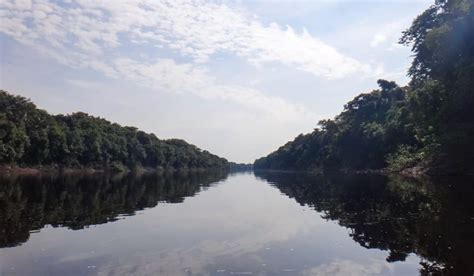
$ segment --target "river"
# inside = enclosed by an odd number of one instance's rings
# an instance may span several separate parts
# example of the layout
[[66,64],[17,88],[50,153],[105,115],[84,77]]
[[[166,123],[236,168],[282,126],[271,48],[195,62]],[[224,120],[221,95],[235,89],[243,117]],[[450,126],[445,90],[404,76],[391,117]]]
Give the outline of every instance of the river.
[[307,174],[258,172],[236,173],[212,172],[214,173],[126,174],[5,175],[0,177],[0,275],[431,275],[474,275],[474,184],[468,179],[439,178],[436,182],[374,175],[338,175],[316,176]]

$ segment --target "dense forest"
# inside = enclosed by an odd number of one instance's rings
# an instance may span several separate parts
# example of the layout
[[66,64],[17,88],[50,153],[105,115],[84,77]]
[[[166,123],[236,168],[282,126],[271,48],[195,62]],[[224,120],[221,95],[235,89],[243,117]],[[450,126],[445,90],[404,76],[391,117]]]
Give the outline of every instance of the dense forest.
[[229,165],[226,159],[217,156],[179,139],[160,140],[153,134],[148,134],[133,127],[124,127],[101,118],[91,116],[85,113],[80,112],[69,115],[50,115],[46,111],[39,109],[29,100],[20,96],[15,96],[0,90],[0,165],[25,166],[48,166],[52,167],[93,168],[123,170],[141,167],[156,169],[227,169]]
[[242,163],[228,162],[228,166],[230,171],[236,172],[241,171],[251,171],[253,168],[253,164]]
[[379,89],[359,95],[345,105],[343,111],[332,120],[323,120],[318,123],[319,127],[311,133],[297,137],[269,155],[255,161],[254,168],[259,169],[320,171],[327,169],[362,170],[386,168],[397,171],[410,168],[429,173],[472,173],[474,165],[474,86],[474,2],[470,0],[437,0],[434,4],[415,19],[409,29],[403,32],[400,43],[411,47],[413,54],[413,62],[408,71],[411,81],[406,87],[400,87],[396,83],[385,80],[378,80]]

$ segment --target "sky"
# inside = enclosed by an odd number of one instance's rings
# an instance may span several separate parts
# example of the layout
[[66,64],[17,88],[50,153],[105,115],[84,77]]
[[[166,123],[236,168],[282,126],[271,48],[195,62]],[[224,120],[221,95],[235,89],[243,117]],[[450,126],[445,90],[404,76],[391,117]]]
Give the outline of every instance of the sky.
[[0,4],[0,89],[30,98],[40,108],[54,114],[82,111],[124,125],[134,126],[163,138],[180,138],[234,162],[249,162],[266,155],[300,134],[311,132],[319,120],[331,118],[343,110],[343,105],[357,95],[377,88],[377,79],[384,78],[405,85],[408,81],[406,71],[412,60],[409,47],[397,44],[402,31],[409,27],[414,18],[434,2],[426,0],[382,0],[292,1],[264,0],[260,1],[124,0],[64,0],[60,1],[2,0]]

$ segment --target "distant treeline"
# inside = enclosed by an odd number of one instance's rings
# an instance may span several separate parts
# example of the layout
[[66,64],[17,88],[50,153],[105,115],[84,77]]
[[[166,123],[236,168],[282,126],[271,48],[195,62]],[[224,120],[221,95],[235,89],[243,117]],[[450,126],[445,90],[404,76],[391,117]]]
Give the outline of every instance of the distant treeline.
[[230,170],[233,171],[249,171],[253,169],[253,164],[241,163],[229,162],[228,165]]
[[157,169],[228,169],[228,161],[179,139],[160,140],[153,134],[148,134],[133,127],[124,127],[101,118],[91,116],[85,113],[80,112],[69,115],[50,115],[46,111],[38,109],[31,101],[23,97],[11,95],[5,91],[0,90],[0,165],[29,166],[51,166],[55,167],[95,168],[121,170],[142,167]]
[[470,0],[439,0],[414,20],[411,27],[403,33],[399,43],[406,45],[411,45],[414,59],[408,71],[411,80],[408,86],[400,87],[394,82],[383,80],[378,81],[380,88],[369,93],[359,95],[344,106],[344,111],[332,120],[322,120],[312,133],[298,136],[294,141],[288,143],[266,157],[256,160],[254,164],[254,169],[297,170],[317,170],[334,169],[361,170],[389,168],[393,170],[402,170],[408,168],[419,168],[428,172],[461,173],[473,172],[474,160],[474,2]]

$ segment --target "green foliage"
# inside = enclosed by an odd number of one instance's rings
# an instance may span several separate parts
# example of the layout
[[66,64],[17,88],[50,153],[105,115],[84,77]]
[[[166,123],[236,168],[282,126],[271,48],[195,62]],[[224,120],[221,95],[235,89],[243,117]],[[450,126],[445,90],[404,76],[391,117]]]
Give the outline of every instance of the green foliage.
[[378,81],[380,89],[366,94],[361,94],[345,105],[344,111],[333,120],[324,120],[319,123],[321,128],[311,134],[301,135],[275,152],[255,162],[255,169],[307,170],[335,168],[357,170],[385,168],[389,164],[393,169],[423,164],[433,172],[466,173],[473,172],[474,156],[474,90],[474,2],[467,0],[439,0],[415,19],[411,27],[404,32],[400,42],[406,45],[411,45],[414,56],[413,62],[407,73],[412,78],[408,87],[400,88],[395,83],[383,80]]
[[367,169],[378,169],[386,166],[386,155],[394,151],[399,144],[415,145],[417,142],[412,133],[412,127],[408,126],[405,120],[407,116],[406,112],[407,92],[394,83],[379,79],[379,89],[366,94],[361,94],[345,105],[344,111],[333,120],[324,120],[319,122],[320,128],[315,129],[313,133],[298,136],[294,141],[288,143],[275,152],[264,158],[257,160],[254,165],[256,169],[299,170],[348,169],[362,170]]
[[396,151],[387,155],[387,160],[388,166],[391,170],[396,171],[400,171],[406,168],[410,168],[415,166],[421,162],[424,158],[424,152],[416,151],[416,148],[405,145],[400,145]]
[[451,172],[459,172],[472,171],[472,165],[474,161],[474,149],[472,142],[474,135],[474,65],[474,2],[467,0],[452,0],[448,1],[439,1],[415,20],[411,28],[405,32],[401,40],[404,44],[411,44],[415,57],[409,72],[412,77],[409,105],[418,140],[429,150],[433,168]]
[[149,134],[132,127],[123,127],[101,118],[94,117],[81,112],[65,115],[53,116],[42,110],[37,109],[35,105],[25,98],[12,95],[4,91],[0,91],[0,164],[14,164],[24,166],[35,166],[84,167],[107,168],[114,170],[121,171],[138,167],[176,169],[225,169],[229,166],[226,160],[178,139],[160,140],[153,134]]
[[253,164],[240,163],[230,162],[229,163],[229,170],[233,172],[244,171],[251,171],[253,168]]

